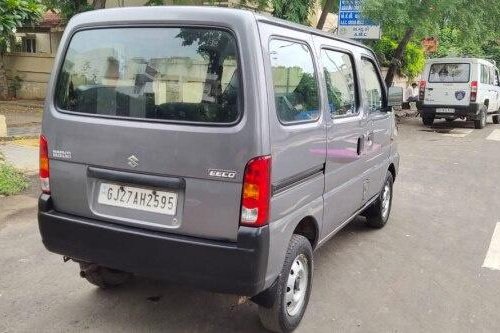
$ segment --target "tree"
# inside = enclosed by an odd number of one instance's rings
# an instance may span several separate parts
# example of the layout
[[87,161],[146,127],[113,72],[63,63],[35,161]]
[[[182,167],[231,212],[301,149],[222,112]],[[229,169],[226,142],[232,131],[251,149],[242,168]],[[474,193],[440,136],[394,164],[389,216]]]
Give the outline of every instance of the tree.
[[394,75],[401,66],[406,47],[413,39],[418,41],[423,37],[433,35],[437,37],[444,27],[461,30],[464,40],[485,40],[485,37],[494,35],[499,28],[500,21],[495,19],[500,13],[500,8],[496,1],[484,0],[471,1],[467,0],[365,0],[363,4],[363,12],[365,16],[382,25],[383,32],[398,40],[398,45],[395,51],[385,80],[388,85],[392,85]]
[[328,14],[333,12],[337,13],[338,11],[338,6],[339,2],[336,0],[323,0],[323,8],[319,19],[316,28],[322,30],[324,27]]
[[60,12],[63,19],[68,20],[73,16],[79,13],[91,10],[98,9],[102,9],[106,7],[106,0],[93,0],[91,4],[86,0],[42,0],[43,5],[45,6],[47,10],[51,10],[56,12]]
[[38,0],[0,0],[0,99],[5,99],[7,96],[8,88],[3,56],[12,37],[15,29],[24,25],[31,24],[37,21],[41,16],[42,7]]

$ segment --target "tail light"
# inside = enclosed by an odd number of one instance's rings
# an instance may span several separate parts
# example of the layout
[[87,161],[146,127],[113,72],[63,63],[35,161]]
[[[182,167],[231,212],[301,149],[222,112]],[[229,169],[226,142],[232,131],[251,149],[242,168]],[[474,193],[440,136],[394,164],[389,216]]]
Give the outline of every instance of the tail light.
[[425,96],[425,91],[427,82],[425,80],[421,80],[423,81],[420,81],[419,90],[419,100],[422,101],[424,100]]
[[241,207],[241,217],[240,224],[245,226],[260,227],[268,223],[269,215],[269,208],[271,180],[271,156],[260,156],[249,161],[246,166],[244,174]]
[[471,88],[470,101],[472,102],[476,102],[478,89],[478,82],[476,81],[472,81],[471,84]]
[[41,188],[43,193],[50,193],[49,176],[49,164],[48,147],[48,143],[46,138],[42,135],[40,136],[39,147],[40,150],[39,155],[39,173]]

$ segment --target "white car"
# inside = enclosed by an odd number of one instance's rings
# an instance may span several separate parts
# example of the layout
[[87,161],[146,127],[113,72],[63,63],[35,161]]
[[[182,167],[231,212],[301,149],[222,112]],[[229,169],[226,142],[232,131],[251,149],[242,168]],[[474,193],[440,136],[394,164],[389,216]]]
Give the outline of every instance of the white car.
[[499,69],[491,62],[486,60],[474,58],[441,58],[427,60],[422,80],[419,87],[419,100],[418,105],[424,125],[431,126],[435,119],[444,119],[452,121],[458,118],[474,121],[475,128],[480,129],[485,128],[488,115],[493,115],[493,123],[500,124],[500,90]]

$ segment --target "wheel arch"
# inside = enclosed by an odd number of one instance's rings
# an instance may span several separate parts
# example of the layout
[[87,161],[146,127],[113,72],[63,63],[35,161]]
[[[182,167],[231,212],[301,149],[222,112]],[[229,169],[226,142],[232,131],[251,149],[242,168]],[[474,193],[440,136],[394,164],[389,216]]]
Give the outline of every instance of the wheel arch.
[[319,230],[318,223],[315,217],[310,215],[301,219],[295,228],[293,234],[301,235],[308,239],[311,245],[314,251],[318,243],[319,235]]

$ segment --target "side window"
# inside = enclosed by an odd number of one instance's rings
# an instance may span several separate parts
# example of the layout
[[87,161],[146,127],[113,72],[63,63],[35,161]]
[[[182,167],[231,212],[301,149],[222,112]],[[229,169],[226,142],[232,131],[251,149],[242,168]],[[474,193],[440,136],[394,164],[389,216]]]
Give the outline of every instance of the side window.
[[321,55],[327,90],[329,107],[331,115],[335,117],[358,115],[355,85],[354,68],[352,58],[346,53],[323,49]]
[[320,115],[318,87],[315,70],[311,53],[309,49],[305,44],[283,40],[274,39],[270,41],[270,57],[272,69],[273,84],[277,114],[280,120],[285,123],[293,123],[314,121],[318,119]]
[[488,69],[485,65],[481,65],[481,74],[480,79],[481,83],[488,84],[489,84],[489,73]]
[[500,83],[499,72],[496,68],[495,70],[495,83],[493,83],[497,86],[500,86]]
[[370,60],[363,58],[362,61],[362,66],[361,73],[363,78],[364,84],[364,91],[367,97],[367,101],[369,112],[379,111],[383,106],[383,93],[384,91],[375,64]]
[[489,84],[492,85],[496,85],[496,79],[495,81],[496,75],[495,68],[493,67],[489,67],[489,73],[490,71],[489,80]]

